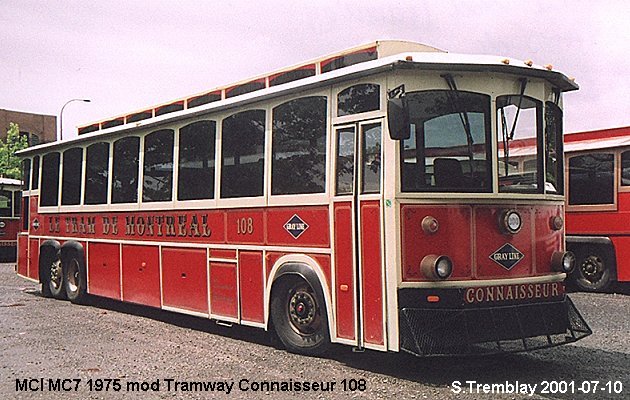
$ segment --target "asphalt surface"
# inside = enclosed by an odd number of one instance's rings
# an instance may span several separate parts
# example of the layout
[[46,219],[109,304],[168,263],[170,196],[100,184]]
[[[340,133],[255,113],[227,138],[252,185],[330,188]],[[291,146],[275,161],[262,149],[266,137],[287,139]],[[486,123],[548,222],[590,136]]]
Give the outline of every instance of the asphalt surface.
[[[258,398],[291,399],[341,398],[396,399],[630,399],[630,295],[572,293],[572,299],[595,333],[574,344],[529,353],[471,358],[418,358],[404,354],[386,354],[375,352],[353,353],[350,347],[336,345],[326,357],[314,358],[287,353],[262,330],[243,327],[226,328],[204,319],[95,298],[86,306],[42,297],[36,284],[15,275],[13,265],[0,265],[0,399],[136,399]],[[280,382],[280,388],[269,387],[269,382]],[[291,386],[293,391],[277,390]],[[309,392],[303,382],[309,382]]]

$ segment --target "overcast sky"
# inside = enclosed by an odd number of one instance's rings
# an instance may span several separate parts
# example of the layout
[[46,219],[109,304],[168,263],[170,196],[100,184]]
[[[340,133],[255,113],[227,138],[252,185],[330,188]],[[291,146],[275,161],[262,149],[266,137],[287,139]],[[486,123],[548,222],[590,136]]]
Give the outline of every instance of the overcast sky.
[[166,102],[351,47],[382,39],[400,39],[420,42],[455,53],[486,54],[533,60],[537,64],[549,64],[577,80],[581,90],[565,94],[565,132],[573,132],[630,125],[630,84],[630,1],[568,1],[538,0],[498,1],[403,0],[301,1],[170,1],[0,0],[0,108],[58,116],[63,103],[72,98],[90,98],[92,103],[72,103],[64,110],[64,138],[75,135],[77,126]]

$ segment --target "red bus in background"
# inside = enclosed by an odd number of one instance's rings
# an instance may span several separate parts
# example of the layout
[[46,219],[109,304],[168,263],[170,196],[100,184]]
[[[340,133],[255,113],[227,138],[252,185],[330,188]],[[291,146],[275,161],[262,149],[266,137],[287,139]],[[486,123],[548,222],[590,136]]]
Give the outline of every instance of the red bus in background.
[[[562,93],[579,88],[572,80],[550,68],[508,58],[450,54],[416,43],[386,41],[369,44],[187,98],[80,127],[78,138],[28,148],[19,154],[25,159],[24,229],[19,238],[18,274],[40,282],[45,296],[76,301],[95,295],[194,315],[229,324],[243,324],[275,331],[288,351],[319,355],[333,342],[382,351],[405,351],[418,355],[512,352],[544,348],[578,340],[592,333],[565,292],[564,279],[575,263],[571,253],[565,251],[562,139]],[[519,155],[518,139],[536,143],[528,153]],[[526,157],[535,159],[521,168],[514,161]]]
[[22,181],[14,179],[0,177],[0,262],[9,263],[16,263],[17,236],[20,229],[20,222],[22,195]]
[[630,280],[630,127],[617,128],[569,134],[564,137],[567,178],[567,205],[566,212],[567,248],[575,253],[577,258],[576,267],[570,276],[570,280],[578,289],[588,291],[603,291],[609,289],[615,282],[626,283]]

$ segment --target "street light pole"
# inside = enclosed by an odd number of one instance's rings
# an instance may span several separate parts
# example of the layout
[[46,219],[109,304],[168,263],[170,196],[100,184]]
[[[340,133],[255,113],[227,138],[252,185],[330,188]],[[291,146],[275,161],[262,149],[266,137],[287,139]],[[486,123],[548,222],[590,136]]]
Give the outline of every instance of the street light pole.
[[60,119],[59,136],[59,140],[60,142],[63,138],[63,112],[65,108],[69,103],[77,101],[86,102],[91,102],[91,100],[89,99],[73,99],[69,100],[62,106],[59,119]]

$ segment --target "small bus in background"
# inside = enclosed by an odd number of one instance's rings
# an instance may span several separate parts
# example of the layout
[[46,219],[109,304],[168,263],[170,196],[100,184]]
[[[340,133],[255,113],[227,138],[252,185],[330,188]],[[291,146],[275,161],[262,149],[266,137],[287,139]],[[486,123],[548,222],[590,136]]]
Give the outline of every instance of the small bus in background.
[[17,235],[20,230],[20,222],[22,194],[22,181],[15,179],[0,177],[0,263],[12,263],[16,262]]
[[567,183],[567,197],[566,216],[567,246],[576,256],[576,267],[570,275],[570,281],[577,289],[587,291],[606,291],[616,283],[626,283],[630,281],[630,127],[617,128],[568,134],[564,137]]
[[[541,349],[579,340],[592,332],[565,292],[564,281],[575,260],[565,249],[562,138],[562,93],[579,89],[575,82],[550,67],[503,57],[451,54],[413,42],[379,41],[202,93],[79,127],[78,138],[35,146],[20,152],[25,164],[24,225],[19,237],[18,274],[40,282],[45,296],[76,301],[95,295],[202,317],[226,324],[242,324],[275,331],[288,351],[320,355],[332,342],[382,351],[404,351],[418,355],[497,353]],[[529,140],[534,146],[521,156],[517,140]],[[515,169],[514,160],[527,156],[535,160]]]

